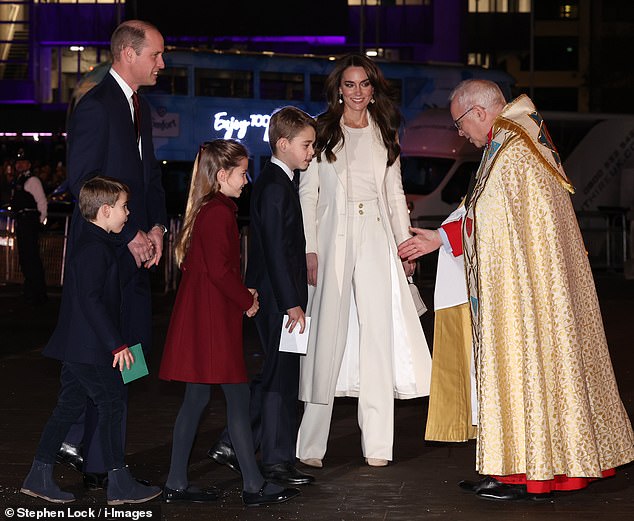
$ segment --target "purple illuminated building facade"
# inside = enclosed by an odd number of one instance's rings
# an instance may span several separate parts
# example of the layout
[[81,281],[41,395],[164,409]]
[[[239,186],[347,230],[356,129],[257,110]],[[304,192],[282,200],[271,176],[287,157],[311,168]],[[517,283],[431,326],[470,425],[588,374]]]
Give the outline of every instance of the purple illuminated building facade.
[[634,80],[627,54],[634,37],[634,2],[627,0],[594,1],[590,0],[372,0],[277,0],[273,2],[246,0],[202,3],[192,0],[3,0],[0,5],[0,132],[63,129],[65,108],[77,82],[87,71],[110,58],[108,44],[111,32],[122,19],[145,18],[159,26],[169,45],[205,49],[276,52],[294,54],[337,55],[356,49],[389,61],[407,61],[429,63],[457,63],[504,69],[516,79],[517,90],[529,93],[542,107],[560,110],[634,112],[634,99],[630,95]]
[[0,103],[5,117],[0,132],[12,131],[53,130],[63,125],[64,113],[73,90],[80,78],[98,64],[109,59],[109,38],[114,26],[128,18],[144,18],[156,24],[166,37],[166,45],[216,49],[233,49],[301,54],[338,55],[353,50],[369,51],[374,55],[390,60],[402,61],[465,63],[462,40],[466,0],[420,0],[415,2],[389,1],[376,2],[336,0],[306,1],[249,2],[242,0],[212,4],[201,17],[193,15],[201,4],[194,1],[139,0],[135,1],[111,0],[82,3],[71,0],[21,0],[0,3]]

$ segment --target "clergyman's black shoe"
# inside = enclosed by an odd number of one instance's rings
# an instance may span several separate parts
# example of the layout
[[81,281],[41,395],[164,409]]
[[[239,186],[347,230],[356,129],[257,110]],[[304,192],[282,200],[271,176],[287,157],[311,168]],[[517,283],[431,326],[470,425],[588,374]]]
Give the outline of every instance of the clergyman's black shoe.
[[83,463],[83,458],[80,447],[64,442],[56,453],[56,462],[68,465],[77,471],[82,473]]
[[484,490],[500,486],[503,484],[490,476],[486,476],[486,477],[480,480],[474,481],[464,480],[459,482],[458,485],[461,489],[468,492],[477,493],[481,490]]
[[241,474],[239,463],[234,450],[232,446],[222,441],[218,441],[207,453],[209,457],[217,463],[228,467],[239,474]]
[[516,500],[529,499],[529,495],[527,492],[526,486],[522,485],[513,485],[501,483],[499,485],[486,488],[481,488],[476,494],[478,497],[489,500],[504,501],[512,501]]
[[168,503],[175,502],[186,502],[201,503],[215,501],[223,497],[224,493],[215,487],[211,487],[207,489],[200,489],[196,487],[189,487],[183,490],[174,490],[164,486],[162,496],[163,500]]
[[300,494],[300,490],[293,488],[286,488],[279,492],[267,494],[263,491],[268,483],[265,481],[259,492],[252,493],[245,491],[242,492],[242,499],[244,504],[248,507],[265,505],[270,504],[283,503],[299,495]]
[[302,472],[295,468],[294,464],[288,463],[278,463],[280,464],[266,465],[262,465],[262,473],[265,479],[285,485],[295,486],[298,485],[306,485],[315,481],[314,476]]

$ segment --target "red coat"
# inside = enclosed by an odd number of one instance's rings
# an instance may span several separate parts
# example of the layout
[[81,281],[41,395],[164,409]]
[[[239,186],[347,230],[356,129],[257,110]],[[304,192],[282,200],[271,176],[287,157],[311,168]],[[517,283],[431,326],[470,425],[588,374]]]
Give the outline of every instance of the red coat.
[[239,235],[235,215],[237,208],[234,202],[219,192],[214,198],[203,206],[195,220],[191,238],[191,244],[181,268],[182,276],[170,322],[159,373],[160,379],[199,383],[240,383],[247,382],[242,340],[242,324],[243,312],[250,308],[254,298],[241,281]]

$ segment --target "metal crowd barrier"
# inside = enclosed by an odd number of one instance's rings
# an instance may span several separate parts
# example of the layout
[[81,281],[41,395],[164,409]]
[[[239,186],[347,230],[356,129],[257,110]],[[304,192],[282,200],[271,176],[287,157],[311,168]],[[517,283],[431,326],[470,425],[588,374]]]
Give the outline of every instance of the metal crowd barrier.
[[630,208],[612,207],[599,207],[599,211],[577,212],[580,227],[592,267],[610,270],[622,269],[631,257],[630,245],[628,244],[629,224],[626,216]]
[[[45,272],[47,286],[56,287],[62,286],[64,281],[64,266],[71,214],[67,213],[52,212],[48,213],[48,223],[42,230],[40,234],[40,253]],[[23,283],[23,276],[20,269],[17,245],[15,234],[15,221],[8,210],[0,208],[0,283]],[[161,267],[158,273],[159,283],[165,293],[177,289],[180,273],[175,258],[175,243],[182,226],[182,216],[171,216],[169,220]],[[240,225],[240,241],[242,253],[242,260],[241,271],[244,276],[246,270],[247,242],[248,226]]]
[[[48,215],[48,224],[40,234],[40,254],[44,268],[46,283],[50,286],[62,286],[64,277],[63,273],[67,239],[71,215],[53,212]],[[11,216],[10,212],[5,209],[0,209],[0,282],[9,283],[23,283],[23,278],[19,264],[17,245],[15,237],[15,221]]]

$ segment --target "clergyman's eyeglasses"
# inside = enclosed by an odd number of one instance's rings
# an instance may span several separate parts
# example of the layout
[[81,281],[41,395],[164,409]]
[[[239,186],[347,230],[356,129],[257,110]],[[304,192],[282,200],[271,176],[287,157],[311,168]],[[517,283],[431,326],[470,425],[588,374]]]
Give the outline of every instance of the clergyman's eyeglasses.
[[461,116],[454,120],[454,125],[459,132],[461,130],[461,126],[460,121],[471,111],[477,106],[473,104],[473,106],[463,113]]

